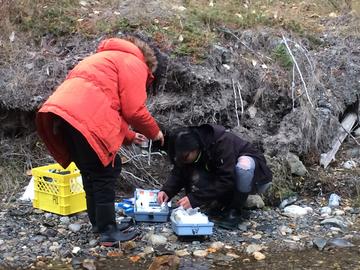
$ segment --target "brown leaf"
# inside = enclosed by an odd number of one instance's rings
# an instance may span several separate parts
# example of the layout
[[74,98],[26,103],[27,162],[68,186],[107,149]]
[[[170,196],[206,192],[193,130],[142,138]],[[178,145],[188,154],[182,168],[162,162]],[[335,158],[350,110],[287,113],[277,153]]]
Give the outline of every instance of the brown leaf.
[[151,265],[149,266],[148,270],[177,270],[180,263],[180,258],[174,255],[163,255],[165,256],[160,256],[155,258]]
[[123,256],[123,252],[121,251],[109,251],[107,254],[108,257],[118,257]]
[[134,256],[129,257],[130,260],[134,263],[138,262],[141,258],[140,256],[136,255]]

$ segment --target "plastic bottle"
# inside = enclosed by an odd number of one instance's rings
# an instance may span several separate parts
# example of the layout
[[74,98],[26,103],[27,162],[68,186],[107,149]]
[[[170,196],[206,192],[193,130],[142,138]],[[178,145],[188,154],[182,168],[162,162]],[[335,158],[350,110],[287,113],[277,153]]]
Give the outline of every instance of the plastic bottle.
[[334,193],[330,195],[329,200],[329,207],[334,208],[339,207],[341,198],[336,194]]

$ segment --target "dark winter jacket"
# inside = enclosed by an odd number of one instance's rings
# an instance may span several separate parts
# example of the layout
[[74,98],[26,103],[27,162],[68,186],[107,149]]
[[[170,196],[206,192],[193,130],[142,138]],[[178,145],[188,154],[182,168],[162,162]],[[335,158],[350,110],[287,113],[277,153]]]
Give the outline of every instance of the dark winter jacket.
[[194,163],[182,166],[177,165],[174,161],[175,152],[173,149],[170,141],[168,154],[174,166],[168,179],[161,189],[171,198],[177,194],[183,187],[193,207],[197,207],[214,200],[224,202],[232,198],[232,195],[236,188],[235,177],[235,168],[238,158],[245,155],[254,158],[256,165],[253,182],[253,186],[267,183],[272,180],[272,173],[266,164],[266,160],[261,152],[248,142],[243,140],[234,134],[228,131],[222,126],[210,124],[207,124],[196,127],[191,127],[191,130],[198,134],[201,142],[201,155],[199,160]]

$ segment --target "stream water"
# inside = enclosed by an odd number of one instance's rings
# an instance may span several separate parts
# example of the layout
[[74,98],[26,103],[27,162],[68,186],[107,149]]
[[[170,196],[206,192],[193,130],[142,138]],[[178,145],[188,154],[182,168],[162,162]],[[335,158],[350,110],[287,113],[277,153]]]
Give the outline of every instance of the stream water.
[[[353,270],[360,269],[360,241],[358,241],[353,248],[342,248],[320,251],[316,250],[315,248],[302,251],[286,251],[281,253],[267,254],[266,259],[261,261],[256,261],[250,256],[244,256],[237,259],[232,262],[217,261],[211,258],[201,259],[200,258],[192,259],[189,257],[181,259],[179,270],[208,270],[213,269],[217,270],[224,269],[268,269],[275,270],[310,269],[315,269],[319,270],[325,269],[349,269]],[[120,257],[122,258],[108,259],[96,263],[96,268],[105,270],[116,269],[132,270],[147,269],[151,263],[151,261],[132,263],[127,257]],[[163,268],[166,269],[177,269],[175,268]]]

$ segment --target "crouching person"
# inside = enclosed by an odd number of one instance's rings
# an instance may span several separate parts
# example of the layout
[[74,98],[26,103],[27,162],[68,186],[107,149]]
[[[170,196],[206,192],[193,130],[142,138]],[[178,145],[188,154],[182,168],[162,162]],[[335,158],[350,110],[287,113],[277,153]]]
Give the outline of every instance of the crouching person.
[[236,228],[241,218],[241,211],[250,193],[263,193],[271,184],[272,174],[262,153],[256,149],[253,145],[228,131],[222,126],[210,124],[203,124],[205,125],[177,129],[169,135],[168,144],[168,154],[171,162],[174,166],[166,182],[161,189],[158,195],[158,199],[159,203],[166,202],[174,196],[184,187],[186,195],[176,203],[186,209],[198,207],[209,204],[216,201],[224,207],[222,218],[218,223],[219,226],[229,229]]

